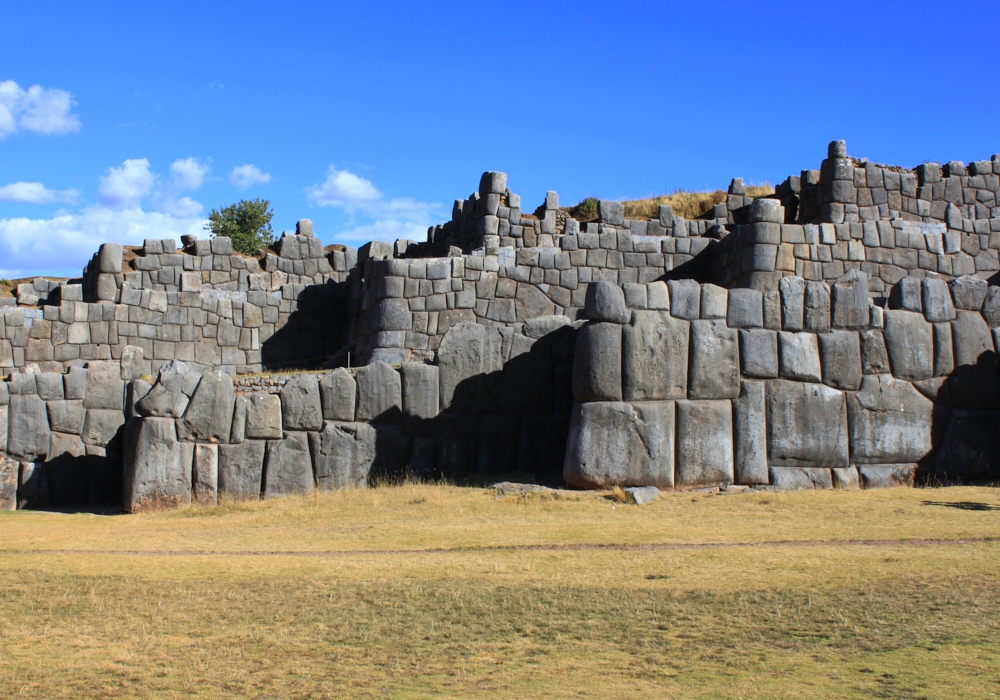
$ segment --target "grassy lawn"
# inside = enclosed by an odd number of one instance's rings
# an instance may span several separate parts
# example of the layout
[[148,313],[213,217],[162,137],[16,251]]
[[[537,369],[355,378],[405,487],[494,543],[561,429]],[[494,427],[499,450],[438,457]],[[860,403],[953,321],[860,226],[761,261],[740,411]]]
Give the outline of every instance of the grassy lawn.
[[498,498],[484,489],[407,485],[314,497],[137,516],[0,512],[0,697],[214,697],[737,698],[997,698],[1000,694],[1000,492],[994,488],[901,489],[892,491],[767,493],[732,496],[673,495],[641,508],[590,495]]

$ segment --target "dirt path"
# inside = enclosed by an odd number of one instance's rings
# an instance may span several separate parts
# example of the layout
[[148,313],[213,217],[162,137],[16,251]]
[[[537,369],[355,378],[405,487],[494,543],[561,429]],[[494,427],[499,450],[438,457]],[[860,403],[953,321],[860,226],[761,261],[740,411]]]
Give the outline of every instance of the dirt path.
[[843,547],[848,546],[891,547],[950,546],[1000,542],[1000,537],[954,539],[791,540],[727,543],[696,543],[624,544],[620,543],[508,545],[412,549],[286,551],[280,550],[201,550],[179,551],[127,550],[89,550],[67,549],[0,550],[0,555],[35,555],[42,556],[65,555],[100,556],[176,557],[328,557],[383,556],[499,552],[528,552],[601,550],[614,551],[652,551],[766,548]]

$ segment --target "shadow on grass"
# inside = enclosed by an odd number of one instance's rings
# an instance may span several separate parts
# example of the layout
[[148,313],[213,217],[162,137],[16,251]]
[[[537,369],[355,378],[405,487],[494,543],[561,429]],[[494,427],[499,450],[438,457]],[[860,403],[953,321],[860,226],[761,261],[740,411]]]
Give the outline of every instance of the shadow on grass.
[[940,506],[964,510],[979,511],[1000,511],[1000,506],[987,503],[975,502],[967,501],[951,502],[925,501],[921,503],[930,506]]

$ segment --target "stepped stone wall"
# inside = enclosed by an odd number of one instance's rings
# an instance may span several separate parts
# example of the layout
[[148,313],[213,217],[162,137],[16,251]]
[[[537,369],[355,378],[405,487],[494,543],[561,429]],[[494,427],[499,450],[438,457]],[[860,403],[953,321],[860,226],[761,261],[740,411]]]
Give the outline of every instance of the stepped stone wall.
[[[307,219],[258,258],[234,254],[228,239],[147,240],[140,249],[105,243],[76,281],[35,280],[0,302],[0,413],[0,502],[11,508],[122,500],[130,510],[225,497],[265,497],[399,477],[487,478],[514,473],[588,488],[615,484],[684,489],[729,485],[780,488],[907,484],[928,473],[951,479],[994,479],[1000,476],[1000,447],[992,444],[1000,412],[996,361],[1000,298],[995,285],[1000,245],[1000,156],[970,164],[925,164],[913,170],[849,158],[843,142],[833,142],[820,168],[786,179],[770,197],[750,198],[740,178],[732,181],[727,198],[698,220],[688,222],[663,205],[652,220],[627,220],[622,203],[600,201],[596,221],[578,222],[562,209],[554,191],[529,215],[501,173],[484,173],[477,193],[455,203],[451,222],[430,228],[426,242],[370,243],[358,249],[321,245]],[[315,373],[261,374],[281,368]]]

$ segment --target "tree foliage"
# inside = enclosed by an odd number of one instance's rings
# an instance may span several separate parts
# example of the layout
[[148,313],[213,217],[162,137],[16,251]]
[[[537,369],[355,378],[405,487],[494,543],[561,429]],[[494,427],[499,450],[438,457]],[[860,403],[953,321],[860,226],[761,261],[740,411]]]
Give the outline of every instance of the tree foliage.
[[273,229],[270,222],[273,215],[269,200],[255,199],[251,200],[242,200],[235,204],[212,211],[209,216],[209,222],[204,228],[216,236],[230,237],[234,250],[246,255],[256,255],[264,248],[274,243]]

